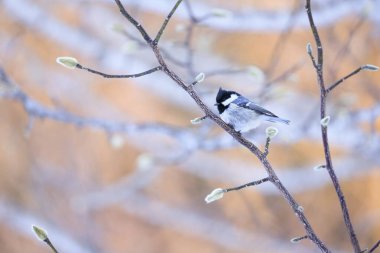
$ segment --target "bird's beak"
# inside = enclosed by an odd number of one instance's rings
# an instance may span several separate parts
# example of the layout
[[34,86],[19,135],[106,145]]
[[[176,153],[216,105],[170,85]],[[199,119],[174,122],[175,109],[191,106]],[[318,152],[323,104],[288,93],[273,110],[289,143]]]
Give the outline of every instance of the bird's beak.
[[215,103],[214,106],[218,106],[219,104],[220,103]]

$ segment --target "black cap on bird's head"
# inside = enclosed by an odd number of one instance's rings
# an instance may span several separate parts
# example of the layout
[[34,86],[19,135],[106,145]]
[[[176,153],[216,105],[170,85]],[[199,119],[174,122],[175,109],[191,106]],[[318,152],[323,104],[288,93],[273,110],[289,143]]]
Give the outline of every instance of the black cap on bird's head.
[[233,91],[224,90],[220,87],[216,97],[216,104],[214,105],[218,105],[230,98],[232,94],[236,94],[236,95],[240,96],[240,94]]
[[232,95],[234,94],[238,96],[240,96],[240,94],[233,91],[224,90],[221,88],[220,87],[216,97],[216,102],[215,107],[216,105],[220,114],[222,113],[228,108],[229,104],[222,103],[224,102],[231,98]]

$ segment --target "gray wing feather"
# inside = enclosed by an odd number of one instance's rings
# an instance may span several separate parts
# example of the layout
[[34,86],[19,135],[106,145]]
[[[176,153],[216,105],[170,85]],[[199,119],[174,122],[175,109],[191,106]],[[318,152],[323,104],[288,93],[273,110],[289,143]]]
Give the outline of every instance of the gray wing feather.
[[260,114],[266,115],[272,117],[278,117],[278,116],[260,106],[251,101],[246,98],[242,96],[240,96],[231,103],[233,103],[237,105],[245,108],[250,109]]

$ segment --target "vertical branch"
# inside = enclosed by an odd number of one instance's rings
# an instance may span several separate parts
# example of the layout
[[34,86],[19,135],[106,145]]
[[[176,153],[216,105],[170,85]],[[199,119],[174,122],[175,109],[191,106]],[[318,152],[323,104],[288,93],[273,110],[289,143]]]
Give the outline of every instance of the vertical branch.
[[[327,170],[329,174],[333,184],[339,200],[348,234],[349,234],[352,246],[355,252],[356,253],[361,252],[358,240],[355,233],[350,217],[348,209],[343,192],[342,192],[340,184],[334,170],[329,146],[327,126],[321,126],[321,131],[325,157]],[[320,108],[320,115],[321,119],[326,118],[326,101],[328,92],[325,87],[323,73],[323,49],[320,37],[319,36],[317,28],[315,25],[311,11],[310,0],[306,0],[306,9],[308,18],[317,48],[317,62],[316,64],[317,80],[320,87],[320,99],[321,103]]]

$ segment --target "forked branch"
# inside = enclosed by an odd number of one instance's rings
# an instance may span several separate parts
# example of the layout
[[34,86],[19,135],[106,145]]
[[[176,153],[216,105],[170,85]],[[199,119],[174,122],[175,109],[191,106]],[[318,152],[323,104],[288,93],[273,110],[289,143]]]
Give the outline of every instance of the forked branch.
[[[359,253],[361,252],[358,240],[355,233],[350,217],[349,212],[346,201],[337,176],[333,167],[328,138],[328,127],[321,124],[321,131],[327,170],[329,174],[335,189],[342,211],[344,220],[348,233],[350,237],[351,243],[355,253]],[[326,101],[329,89],[331,90],[337,86],[340,83],[344,81],[344,79],[342,79],[328,89],[325,88],[323,72],[323,49],[320,37],[316,26],[313,19],[312,12],[310,4],[311,0],[306,0],[306,9],[308,18],[317,48],[317,60],[316,64],[310,49],[307,50],[310,56],[315,67],[317,76],[317,80],[320,90],[320,114],[321,120],[326,118]],[[360,70],[355,71],[348,76],[348,77],[353,75],[360,71]]]
[[[166,74],[176,83],[189,94],[192,98],[202,110],[206,116],[223,129],[242,145],[248,149],[260,160],[266,170],[268,177],[275,187],[280,191],[291,207],[305,229],[308,238],[317,245],[321,252],[330,252],[330,251],[319,238],[315,233],[312,227],[304,214],[303,210],[282,183],[278,177],[267,159],[265,152],[263,152],[255,145],[246,139],[227,124],[206,105],[199,96],[194,89],[194,86],[185,82],[174,72],[168,67],[157,44],[153,41],[146,37],[145,31],[137,21],[131,17],[118,0],[115,1],[123,15],[139,30],[147,43],[151,46],[160,66],[162,71]],[[181,2],[181,0],[178,0],[175,5],[165,20],[156,37],[157,42],[162,35],[170,19]]]

